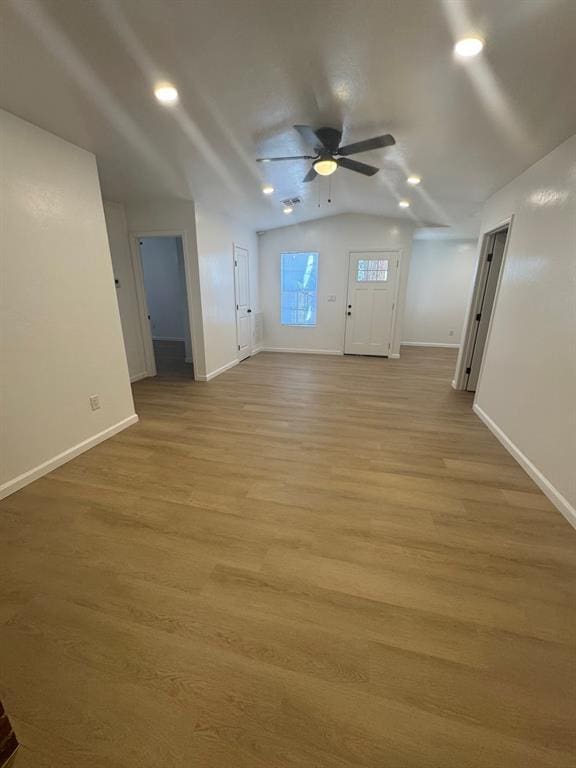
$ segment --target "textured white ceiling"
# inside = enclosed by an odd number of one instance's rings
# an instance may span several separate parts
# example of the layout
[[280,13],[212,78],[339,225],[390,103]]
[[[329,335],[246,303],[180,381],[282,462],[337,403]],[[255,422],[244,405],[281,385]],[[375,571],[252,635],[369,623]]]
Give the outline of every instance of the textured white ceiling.
[[[105,196],[116,200],[196,197],[243,217],[259,230],[287,224],[279,200],[297,195],[304,199],[289,221],[354,211],[414,218],[418,225],[452,225],[452,235],[476,234],[483,200],[576,131],[576,0],[239,0],[1,0],[0,106],[96,153]],[[345,143],[391,131],[398,146],[356,157],[383,169],[370,179],[340,169],[332,178],[332,204],[327,204],[328,180],[302,185],[307,162],[257,165],[254,158],[263,154],[299,154],[307,150],[291,127],[295,123],[343,127]],[[451,53],[455,38],[474,32],[486,37],[486,51],[474,61],[456,61]],[[158,80],[171,80],[180,91],[180,105],[170,110],[159,106],[151,92]],[[404,184],[407,171],[421,174],[424,183],[416,190]],[[264,179],[277,189],[270,200],[259,190]],[[397,209],[400,197],[409,197],[414,204],[407,213]]]

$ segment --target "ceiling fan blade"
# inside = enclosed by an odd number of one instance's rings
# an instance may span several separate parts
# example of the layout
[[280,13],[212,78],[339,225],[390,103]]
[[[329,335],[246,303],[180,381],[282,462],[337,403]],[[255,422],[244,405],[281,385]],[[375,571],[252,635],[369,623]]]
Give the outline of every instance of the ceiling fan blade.
[[306,175],[303,180],[303,182],[307,183],[313,181],[317,176],[318,175],[314,168],[315,167],[311,167],[309,171]]
[[338,166],[346,169],[360,173],[367,176],[373,176],[380,170],[376,167],[343,157],[337,160]]
[[259,158],[256,159],[257,162],[266,162],[285,161],[289,160],[312,159],[317,159],[317,156],[280,156],[282,157]]
[[293,129],[297,130],[304,142],[310,146],[314,148],[319,146],[323,146],[323,141],[311,127],[306,125],[295,125]]
[[338,148],[337,153],[344,156],[348,156],[354,154],[394,145],[396,143],[394,137],[390,134],[386,134],[381,136],[347,145]]

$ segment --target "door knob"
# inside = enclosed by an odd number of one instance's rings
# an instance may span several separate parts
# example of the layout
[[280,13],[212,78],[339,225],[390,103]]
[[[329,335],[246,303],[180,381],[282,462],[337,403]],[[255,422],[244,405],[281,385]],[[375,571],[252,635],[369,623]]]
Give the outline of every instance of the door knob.
[[348,316],[351,316],[352,313],[349,311],[347,313]]
[[247,309],[247,313],[251,313],[253,311],[251,309]]

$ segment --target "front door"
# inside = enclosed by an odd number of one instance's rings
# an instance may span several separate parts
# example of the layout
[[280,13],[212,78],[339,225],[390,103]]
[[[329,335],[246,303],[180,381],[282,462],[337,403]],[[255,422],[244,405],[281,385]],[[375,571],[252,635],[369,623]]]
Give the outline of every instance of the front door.
[[251,327],[250,288],[249,279],[249,255],[247,250],[235,245],[234,248],[234,266],[237,334],[238,352],[238,359],[242,360],[251,355],[251,340],[252,336]]
[[345,344],[345,354],[351,354],[389,356],[392,337],[396,282],[400,256],[399,251],[350,252],[346,317]]

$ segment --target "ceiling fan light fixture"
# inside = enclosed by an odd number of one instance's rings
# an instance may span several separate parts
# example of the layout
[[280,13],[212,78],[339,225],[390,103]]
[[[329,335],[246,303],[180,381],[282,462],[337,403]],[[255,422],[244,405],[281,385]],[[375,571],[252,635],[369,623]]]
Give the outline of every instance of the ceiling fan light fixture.
[[313,163],[314,170],[321,176],[328,176],[334,173],[338,166],[337,162],[331,158],[321,158]]
[[400,208],[408,208],[410,207],[410,203],[408,200],[402,199],[404,200],[400,200],[398,204]]
[[412,185],[415,186],[420,184],[421,182],[421,177],[417,175],[410,175],[407,179],[407,183]]
[[283,213],[288,215],[289,214],[293,212],[293,207],[288,205],[283,208]]
[[271,195],[275,191],[273,186],[269,185],[266,185],[262,187],[262,193],[265,195]]

